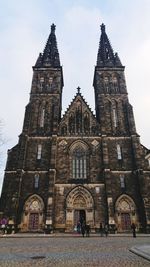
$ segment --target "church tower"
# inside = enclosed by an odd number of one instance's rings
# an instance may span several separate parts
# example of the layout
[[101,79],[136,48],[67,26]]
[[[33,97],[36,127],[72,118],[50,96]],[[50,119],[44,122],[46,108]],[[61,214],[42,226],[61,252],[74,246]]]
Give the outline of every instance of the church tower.
[[[27,229],[26,222],[29,221],[28,230],[32,227],[34,229],[41,229],[43,220],[51,220],[52,211],[53,188],[55,176],[55,165],[56,157],[55,153],[56,139],[59,124],[61,119],[62,99],[63,77],[62,69],[60,62],[55,32],[55,25],[51,24],[51,31],[44,50],[39,56],[33,69],[33,76],[29,103],[26,107],[23,129],[17,145],[8,151],[8,157],[1,199],[1,205],[5,211],[5,215],[13,220],[16,224],[20,224],[22,215],[23,222],[22,224],[25,231]],[[30,209],[36,212],[29,214]],[[39,210],[37,215],[36,210]]]
[[128,136],[132,134],[136,134],[135,124],[133,114],[132,107],[129,103],[124,73],[124,67],[121,62],[117,53],[114,53],[106,33],[104,23],[101,26],[101,34],[98,52],[97,59],[97,63],[95,69],[94,79],[95,99],[96,115],[101,127],[101,134],[113,136],[118,136],[123,135]]
[[[96,117],[100,125],[100,129],[102,141],[103,166],[106,189],[106,194],[108,209],[108,220],[109,224],[113,223],[117,218],[119,224],[126,224],[127,221],[134,221],[134,218],[127,213],[129,212],[117,214],[117,209],[121,208],[121,204],[118,203],[129,203],[127,196],[133,196],[137,210],[133,213],[144,229],[146,224],[144,203],[141,195],[142,181],[143,180],[142,176],[144,164],[144,152],[139,140],[139,136],[136,131],[136,130],[132,106],[129,102],[125,79],[124,71],[125,67],[123,66],[117,53],[114,53],[111,45],[105,30],[105,25],[101,24],[101,33],[99,47],[98,49],[97,62],[95,69],[93,86],[95,91],[95,101]],[[117,203],[116,200],[118,194],[122,199]],[[119,183],[121,188],[116,193]]]
[[57,133],[58,129],[58,125],[61,119],[62,99],[63,77],[62,71],[62,67],[60,66],[60,62],[59,55],[55,33],[55,26],[53,23],[51,27],[51,32],[47,41],[43,54],[40,53],[36,63],[33,69],[33,77],[31,91],[30,100],[28,105],[26,109],[25,121],[24,122],[23,133],[30,135],[52,135]]

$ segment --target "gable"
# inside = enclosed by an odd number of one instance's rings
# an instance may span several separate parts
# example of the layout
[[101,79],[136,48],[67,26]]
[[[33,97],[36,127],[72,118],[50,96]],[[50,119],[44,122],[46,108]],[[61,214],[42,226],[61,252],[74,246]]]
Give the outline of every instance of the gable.
[[99,125],[94,115],[89,107],[85,101],[80,93],[77,93],[77,94],[68,108],[66,112],[61,120],[59,127],[59,131],[61,135],[78,135],[82,134],[87,135],[97,135],[99,132]]

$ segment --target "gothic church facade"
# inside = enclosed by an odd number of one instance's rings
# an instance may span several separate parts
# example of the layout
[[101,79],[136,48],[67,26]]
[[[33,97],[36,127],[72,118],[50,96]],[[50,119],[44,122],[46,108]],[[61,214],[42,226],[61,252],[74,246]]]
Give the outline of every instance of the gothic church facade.
[[79,220],[90,224],[93,230],[98,230],[100,222],[109,224],[110,229],[116,227],[119,233],[130,230],[133,221],[139,230],[146,231],[150,226],[150,157],[149,150],[140,144],[140,140],[136,130],[132,106],[129,102],[124,73],[124,68],[117,53],[114,53],[105,30],[105,25],[101,24],[101,33],[93,83],[95,98],[95,116],[92,112],[78,88],[75,96],[64,115],[61,114],[62,108],[63,73],[60,61],[55,32],[55,26],[53,23],[44,51],[39,56],[33,70],[33,77],[29,102],[26,108],[23,129],[20,135],[18,144],[8,151],[8,155],[1,197],[1,203],[0,210],[3,218],[11,219],[21,232],[42,231],[47,227],[51,227],[56,231],[72,231]]

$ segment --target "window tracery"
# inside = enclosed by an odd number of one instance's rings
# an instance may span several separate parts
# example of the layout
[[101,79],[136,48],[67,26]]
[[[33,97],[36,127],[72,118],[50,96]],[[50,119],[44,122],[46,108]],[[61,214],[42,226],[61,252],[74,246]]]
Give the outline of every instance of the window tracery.
[[118,80],[116,76],[114,76],[112,80],[113,87],[113,91],[117,93],[119,88],[118,84]]
[[73,152],[72,159],[72,175],[73,179],[85,179],[87,176],[87,169],[86,171],[87,167],[86,154],[82,149],[78,148]]
[[109,93],[109,79],[106,75],[104,78],[104,84],[105,92],[108,93]]
[[44,83],[44,77],[40,77],[40,91],[44,90],[43,89]]

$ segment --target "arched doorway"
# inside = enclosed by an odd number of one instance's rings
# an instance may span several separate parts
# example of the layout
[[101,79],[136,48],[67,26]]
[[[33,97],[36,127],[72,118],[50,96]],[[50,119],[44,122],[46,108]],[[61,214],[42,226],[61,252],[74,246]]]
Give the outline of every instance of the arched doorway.
[[80,224],[81,223],[84,221],[89,224],[90,224],[92,228],[94,225],[94,203],[93,198],[91,194],[86,188],[81,186],[78,186],[71,190],[66,199],[66,230],[70,231],[71,229],[71,232],[80,220]]
[[22,220],[21,227],[21,231],[29,231],[34,232],[41,231],[43,228],[43,217],[44,203],[41,197],[37,195],[31,195],[27,200],[24,205]]
[[136,207],[134,202],[131,197],[128,197],[130,196],[123,194],[125,195],[121,195],[117,200],[115,206],[115,213],[116,225],[119,232],[131,231],[131,225],[133,221],[137,226],[138,224],[138,215],[137,217]]

